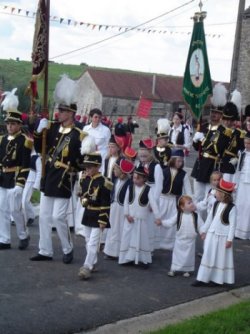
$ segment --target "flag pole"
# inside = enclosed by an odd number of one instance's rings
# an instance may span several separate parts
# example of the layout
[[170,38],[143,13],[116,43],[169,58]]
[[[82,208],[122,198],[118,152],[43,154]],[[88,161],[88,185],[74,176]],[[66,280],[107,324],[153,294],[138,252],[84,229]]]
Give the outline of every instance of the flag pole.
[[[43,117],[48,118],[49,118],[48,105],[48,74],[49,54],[49,31],[50,11],[50,0],[46,0],[46,28],[47,26],[46,32],[45,59],[44,80],[44,89],[43,110]],[[41,153],[42,167],[41,173],[42,179],[41,184],[42,186],[43,182],[45,175],[46,155],[46,145],[47,129],[44,129],[42,133],[42,149]]]

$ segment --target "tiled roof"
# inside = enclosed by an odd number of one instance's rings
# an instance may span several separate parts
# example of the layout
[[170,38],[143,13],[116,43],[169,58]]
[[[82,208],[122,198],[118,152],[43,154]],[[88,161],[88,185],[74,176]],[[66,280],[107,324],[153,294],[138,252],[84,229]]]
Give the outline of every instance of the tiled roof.
[[86,70],[90,75],[102,94],[102,96],[131,99],[138,99],[142,93],[144,98],[150,98],[156,101],[159,100],[162,102],[183,102],[182,93],[182,87],[183,77],[171,76],[157,74],[155,82],[155,94],[152,96],[153,74],[138,72],[109,69],[100,69],[90,68]]

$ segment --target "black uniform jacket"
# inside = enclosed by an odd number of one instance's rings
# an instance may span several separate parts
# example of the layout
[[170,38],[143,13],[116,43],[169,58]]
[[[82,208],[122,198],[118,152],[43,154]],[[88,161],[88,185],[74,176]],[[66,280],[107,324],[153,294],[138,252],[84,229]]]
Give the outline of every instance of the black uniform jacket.
[[26,180],[28,176],[30,165],[30,157],[33,144],[32,140],[24,135],[20,130],[19,132],[13,135],[5,135],[0,138],[0,187],[7,188],[12,188],[17,185],[23,187],[24,187]]
[[110,211],[111,195],[111,191],[114,184],[106,178],[100,173],[98,173],[92,177],[87,176],[83,177],[80,181],[82,195],[81,196],[81,203],[85,208],[83,217],[82,222],[83,225],[96,228],[99,228],[99,224],[104,224],[108,228],[110,227],[109,216]]
[[[73,124],[71,127],[63,127],[58,123],[50,123],[46,136],[46,152],[47,152],[45,176],[43,188],[44,194],[47,196],[63,198],[70,198],[74,184],[74,177],[76,172],[82,169],[83,158],[80,152],[81,144],[82,140],[87,134]],[[36,151],[40,153],[42,152],[42,133],[34,132],[34,143]]]

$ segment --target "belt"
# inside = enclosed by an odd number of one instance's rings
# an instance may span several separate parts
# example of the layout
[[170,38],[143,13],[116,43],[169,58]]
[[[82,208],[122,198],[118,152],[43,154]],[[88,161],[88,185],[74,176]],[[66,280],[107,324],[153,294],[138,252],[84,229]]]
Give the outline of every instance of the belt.
[[2,170],[4,173],[11,173],[19,171],[19,167],[3,167]]
[[205,152],[203,155],[203,157],[212,159],[216,161],[218,161],[219,158],[216,156],[211,155]]

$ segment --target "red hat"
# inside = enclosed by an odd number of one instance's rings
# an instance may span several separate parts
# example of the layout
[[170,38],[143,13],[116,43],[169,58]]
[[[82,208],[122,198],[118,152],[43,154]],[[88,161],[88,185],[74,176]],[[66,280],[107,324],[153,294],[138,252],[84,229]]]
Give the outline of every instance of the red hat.
[[109,140],[109,145],[112,144],[110,145],[114,144],[118,146],[120,148],[122,148],[124,144],[123,139],[120,137],[115,135],[111,135],[110,142]]
[[127,146],[124,151],[124,153],[127,157],[131,158],[135,158],[137,154],[136,150],[131,147],[129,147]]
[[116,164],[124,174],[128,174],[132,173],[135,167],[133,163],[130,161],[123,158],[116,160]]
[[23,122],[26,122],[28,119],[28,114],[26,113],[22,113],[21,118]]
[[155,146],[154,142],[151,138],[147,138],[147,139],[140,140],[139,144],[139,148],[142,149],[149,149],[147,150],[153,149],[154,145]]
[[118,117],[117,120],[118,123],[123,123],[123,118],[122,117]]
[[81,117],[81,115],[77,114],[79,115],[75,115],[75,119],[76,121],[80,121]]
[[219,184],[217,188],[215,188],[219,191],[223,192],[227,194],[231,194],[234,191],[235,187],[236,184],[231,182],[225,181],[222,177],[219,182]]

